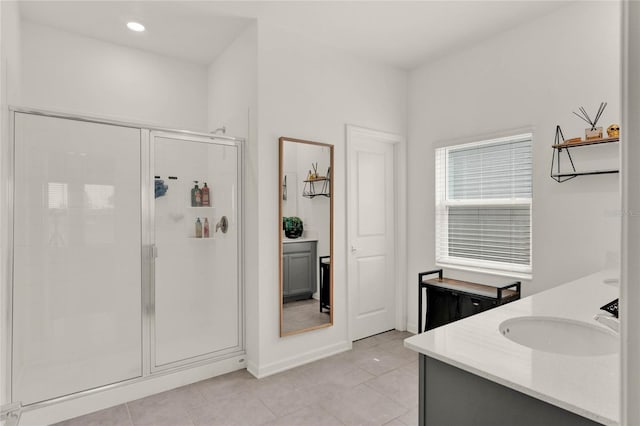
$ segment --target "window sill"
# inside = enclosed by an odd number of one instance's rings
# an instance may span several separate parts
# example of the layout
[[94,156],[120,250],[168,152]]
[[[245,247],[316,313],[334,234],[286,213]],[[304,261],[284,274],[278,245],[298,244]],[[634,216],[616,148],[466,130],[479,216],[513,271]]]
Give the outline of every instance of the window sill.
[[479,273],[497,276],[500,276],[525,280],[532,280],[532,273],[516,272],[474,266],[462,265],[452,263],[442,262],[436,262],[436,265],[443,268]]

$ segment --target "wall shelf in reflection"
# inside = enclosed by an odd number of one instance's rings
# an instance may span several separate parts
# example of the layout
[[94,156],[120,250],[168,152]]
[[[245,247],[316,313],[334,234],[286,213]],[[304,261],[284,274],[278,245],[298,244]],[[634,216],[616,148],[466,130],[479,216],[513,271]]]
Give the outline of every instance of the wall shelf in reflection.
[[[314,179],[304,180],[303,197],[310,198],[314,198],[318,196],[330,197],[330,179],[326,177],[319,177]],[[319,191],[316,190],[316,184],[319,184],[322,183],[322,185]]]

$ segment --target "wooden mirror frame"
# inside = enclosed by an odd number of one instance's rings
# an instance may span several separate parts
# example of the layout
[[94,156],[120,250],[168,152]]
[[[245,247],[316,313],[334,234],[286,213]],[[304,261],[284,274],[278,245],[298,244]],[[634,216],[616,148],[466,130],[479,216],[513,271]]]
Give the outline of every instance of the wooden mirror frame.
[[[334,238],[333,234],[334,204],[334,145],[330,144],[299,139],[287,137],[279,137],[279,175],[278,186],[279,190],[278,239],[279,245],[278,249],[279,255],[279,293],[280,315],[280,337],[288,336],[328,327],[333,326],[334,300],[333,282],[334,272],[334,259],[333,248]],[[329,271],[329,295],[330,301],[329,322],[315,326],[305,328],[288,332],[283,332],[284,327],[283,306],[283,280],[284,276],[283,272],[283,234],[282,230],[283,198],[283,187],[282,183],[284,178],[283,162],[284,144],[286,142],[299,143],[329,148],[330,154],[330,173],[329,171],[330,197],[329,253],[331,264]]]

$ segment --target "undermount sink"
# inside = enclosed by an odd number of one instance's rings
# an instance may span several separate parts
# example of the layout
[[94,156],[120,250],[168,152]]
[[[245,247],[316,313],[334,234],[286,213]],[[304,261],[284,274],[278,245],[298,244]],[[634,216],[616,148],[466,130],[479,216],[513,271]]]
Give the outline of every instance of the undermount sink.
[[604,328],[584,322],[554,317],[527,316],[514,318],[502,322],[499,327],[501,334],[514,342],[536,350],[561,354],[580,356],[593,356],[613,354],[619,352],[619,338],[615,333]]

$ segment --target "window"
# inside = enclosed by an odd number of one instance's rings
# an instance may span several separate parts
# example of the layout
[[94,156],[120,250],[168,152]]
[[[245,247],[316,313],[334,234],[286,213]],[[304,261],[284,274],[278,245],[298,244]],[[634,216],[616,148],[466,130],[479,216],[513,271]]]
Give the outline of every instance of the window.
[[532,143],[532,133],[436,149],[436,261],[439,265],[526,278],[530,278],[531,270]]

